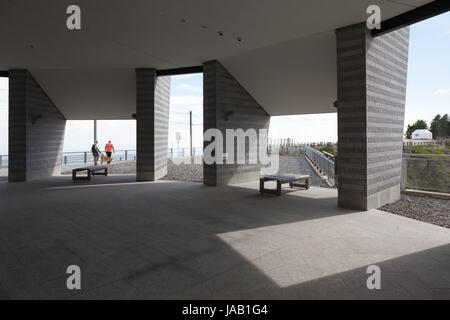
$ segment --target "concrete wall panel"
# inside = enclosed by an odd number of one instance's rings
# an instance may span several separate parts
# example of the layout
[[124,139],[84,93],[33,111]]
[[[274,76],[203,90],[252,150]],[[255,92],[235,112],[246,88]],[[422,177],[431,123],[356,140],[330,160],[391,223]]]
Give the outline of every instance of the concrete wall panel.
[[386,203],[392,202],[400,198],[400,183],[404,114],[408,57],[409,28],[404,28],[376,38],[372,37],[365,24],[357,24],[337,30],[338,117],[339,191],[339,206],[366,210],[379,207]]
[[[215,61],[204,63],[204,130],[212,128],[217,128],[222,132],[224,139],[223,151],[226,152],[225,148],[226,144],[226,129],[242,129],[245,131],[248,129],[269,129],[270,117],[267,113],[255,100],[219,62]],[[252,164],[236,164],[236,160],[234,164],[218,164],[208,165],[204,164],[204,184],[213,186],[230,184],[250,181],[259,179],[260,173],[260,166]],[[246,159],[249,155],[248,141],[246,143]],[[232,112],[227,121],[225,114]],[[235,145],[235,157],[236,155],[236,143]],[[210,142],[205,142],[205,146]]]
[[9,182],[34,180],[59,174],[61,169],[61,160],[66,120],[59,110],[53,103],[28,70],[10,70],[9,75],[10,79],[9,136]]
[[168,127],[169,117],[170,89],[170,77],[156,77],[156,69],[136,69],[136,92],[137,136],[137,181],[154,181],[159,179],[167,174]]

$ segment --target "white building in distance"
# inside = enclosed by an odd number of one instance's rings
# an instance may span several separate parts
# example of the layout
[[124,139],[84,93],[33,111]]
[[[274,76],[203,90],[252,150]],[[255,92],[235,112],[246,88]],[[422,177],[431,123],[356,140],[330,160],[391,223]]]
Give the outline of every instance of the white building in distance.
[[415,140],[432,140],[432,132],[428,131],[430,130],[422,129],[417,129],[419,130],[415,130],[412,134],[412,139]]

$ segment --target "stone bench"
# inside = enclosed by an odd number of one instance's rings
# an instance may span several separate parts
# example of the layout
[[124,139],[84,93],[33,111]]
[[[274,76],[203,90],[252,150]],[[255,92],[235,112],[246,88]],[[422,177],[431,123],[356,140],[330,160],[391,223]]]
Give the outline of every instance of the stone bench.
[[[92,176],[98,175],[102,175],[107,176],[108,174],[108,167],[106,166],[88,166],[86,167],[82,167],[73,169],[72,172],[72,179],[73,181],[80,180],[86,180],[90,181]],[[77,176],[77,173],[82,172],[84,171],[88,172],[86,177],[81,177]]]
[[[281,195],[281,188],[282,184],[286,184],[289,183],[290,188],[297,187],[306,188],[304,189],[309,189],[310,181],[310,175],[298,175],[291,174],[287,175],[270,175],[260,178],[260,194],[269,193],[279,195],[277,196]],[[277,185],[277,189],[268,189],[264,188],[264,184],[268,181],[276,181]]]

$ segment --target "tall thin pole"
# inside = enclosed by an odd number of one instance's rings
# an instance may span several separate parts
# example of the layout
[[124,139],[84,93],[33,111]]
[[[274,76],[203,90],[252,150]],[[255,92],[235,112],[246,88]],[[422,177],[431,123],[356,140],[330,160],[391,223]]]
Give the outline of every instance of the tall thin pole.
[[190,157],[194,156],[193,155],[192,142],[192,111],[189,111],[190,119]]
[[97,120],[94,120],[94,142],[97,141]]

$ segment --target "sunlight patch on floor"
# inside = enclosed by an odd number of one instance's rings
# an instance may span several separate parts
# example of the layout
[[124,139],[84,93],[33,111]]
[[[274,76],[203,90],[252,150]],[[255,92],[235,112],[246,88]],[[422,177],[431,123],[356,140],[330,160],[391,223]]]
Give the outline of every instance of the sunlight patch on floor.
[[[366,267],[373,264],[379,264],[385,261],[426,250],[450,243],[450,233],[445,233],[437,238],[424,241],[422,236],[418,237],[414,230],[417,226],[416,221],[386,217],[374,210],[371,212],[364,212],[296,222],[252,229],[242,230],[218,234],[219,238],[273,281],[280,287],[286,287],[352,270],[361,268],[361,276],[366,280]],[[379,228],[386,222],[390,224],[384,228]],[[377,219],[379,214],[379,226],[373,221]],[[414,227],[408,229],[408,223]],[[424,226],[426,231],[429,226]]]

